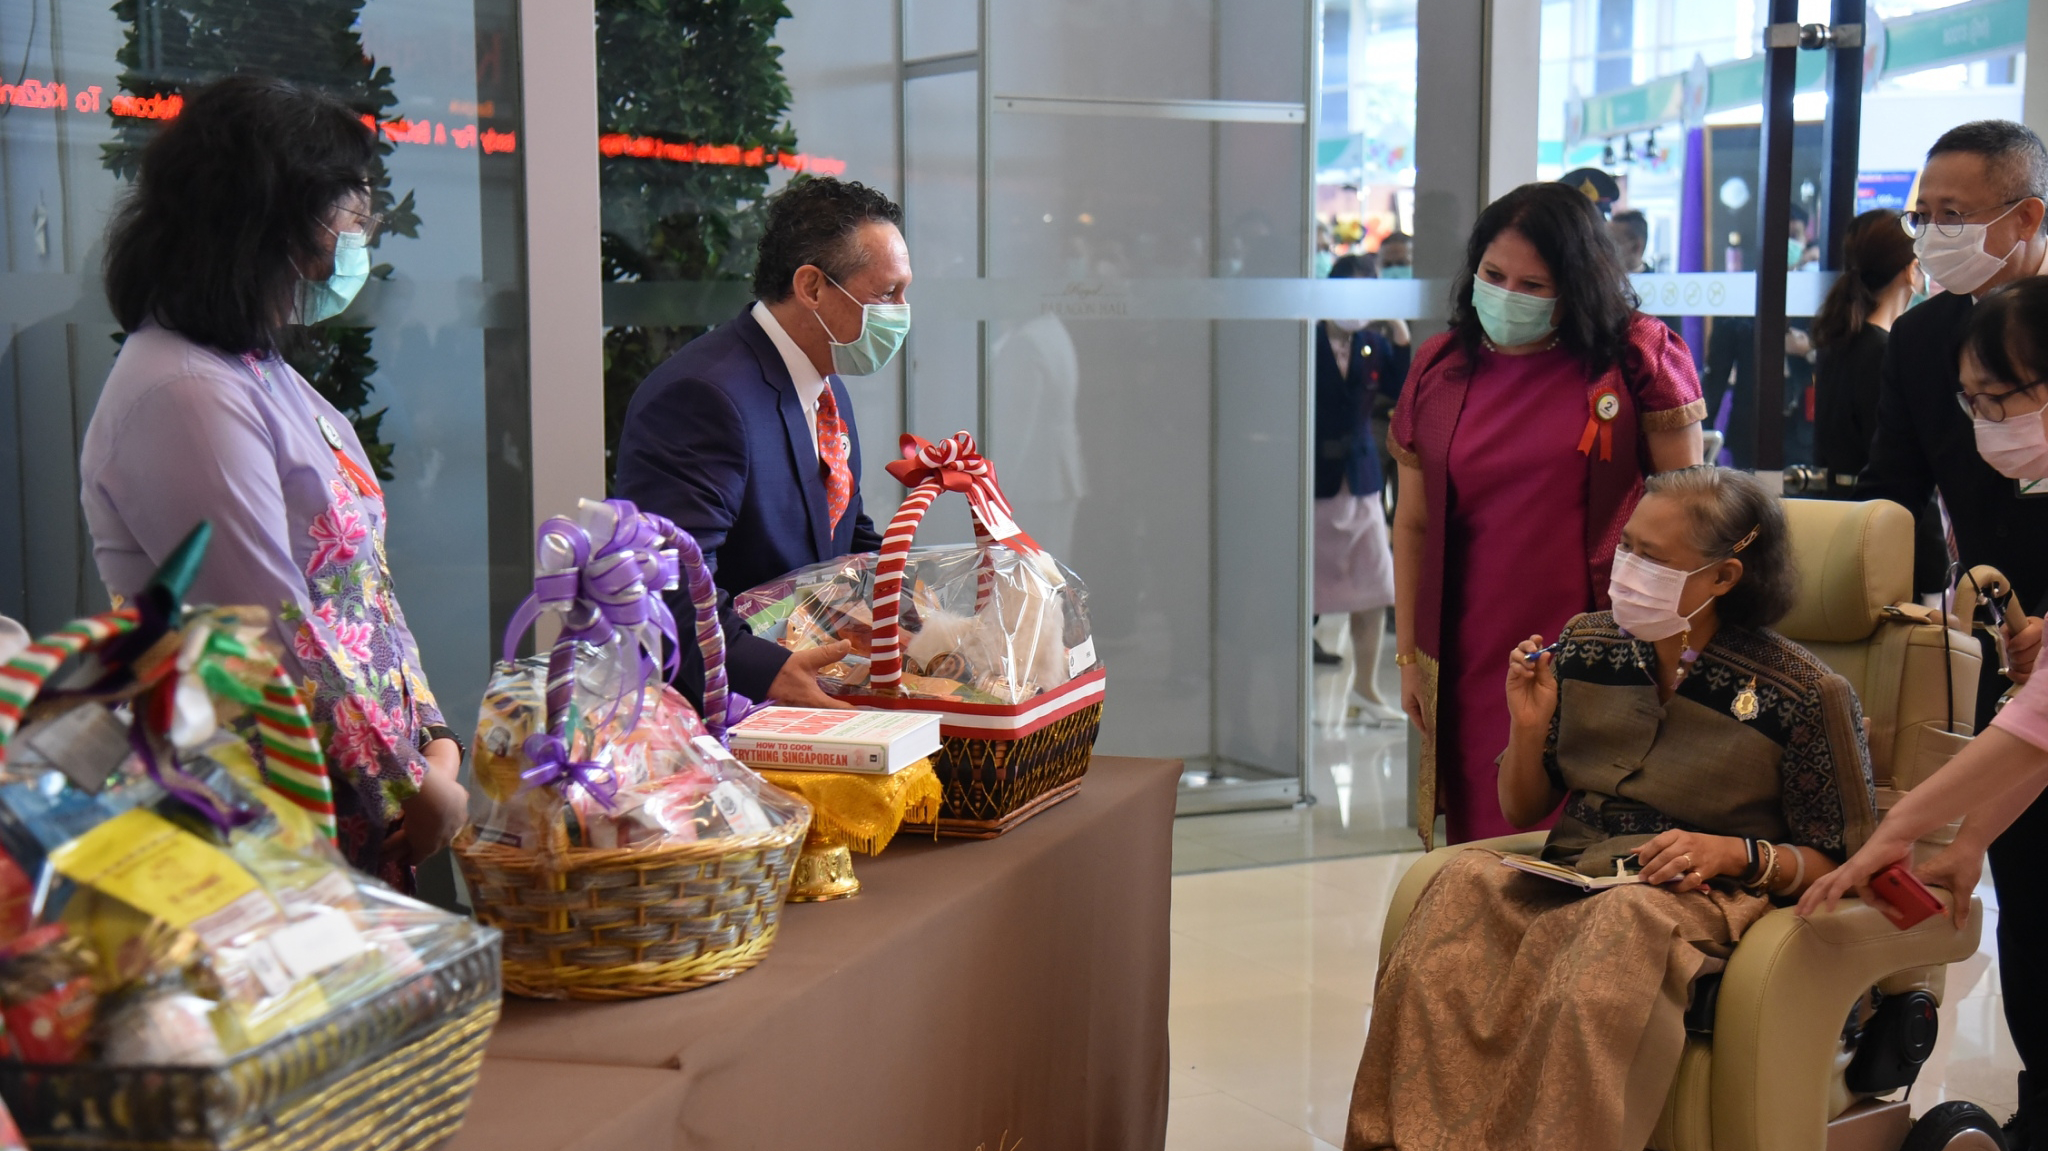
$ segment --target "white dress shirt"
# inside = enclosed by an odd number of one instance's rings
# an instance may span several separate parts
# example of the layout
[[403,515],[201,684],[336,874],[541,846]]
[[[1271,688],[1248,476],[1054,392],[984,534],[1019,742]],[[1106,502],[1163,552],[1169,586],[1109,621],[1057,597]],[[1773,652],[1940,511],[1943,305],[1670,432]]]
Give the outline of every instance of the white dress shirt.
[[756,301],[751,313],[780,352],[793,383],[810,432],[809,443],[816,459],[818,439],[818,403],[827,385],[826,378],[820,375],[808,357],[794,342],[764,302]]

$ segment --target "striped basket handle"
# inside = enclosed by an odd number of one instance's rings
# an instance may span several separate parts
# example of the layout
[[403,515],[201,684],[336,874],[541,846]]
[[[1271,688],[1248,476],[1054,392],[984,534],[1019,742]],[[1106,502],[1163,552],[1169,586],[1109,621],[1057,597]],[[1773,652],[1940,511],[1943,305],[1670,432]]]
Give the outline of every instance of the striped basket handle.
[[132,631],[138,626],[140,617],[137,609],[125,608],[78,620],[30,645],[0,669],[0,764],[5,762],[8,743],[19,728],[27,710],[51,675],[68,659],[88,647]]
[[718,613],[717,591],[700,546],[690,534],[662,519],[670,531],[668,540],[678,553],[684,581],[694,610],[697,642],[702,656],[704,673],[702,718],[712,736],[723,741],[736,717],[728,714],[734,699],[730,688],[722,626]]
[[998,542],[1010,548],[1035,552],[1044,550],[1015,524],[1008,501],[1000,491],[993,463],[982,457],[971,434],[964,431],[936,444],[906,433],[901,442],[904,458],[889,465],[887,470],[913,490],[890,520],[878,557],[874,587],[870,685],[882,694],[892,693],[901,681],[903,666],[900,621],[902,589],[908,556],[917,529],[934,500],[944,491],[959,491],[968,498],[980,558],[977,568],[975,613],[980,613],[990,601],[996,577],[989,549]]
[[[307,812],[331,842],[337,835],[332,789],[314,727],[303,701],[280,665],[273,661],[260,705],[250,707],[265,755],[262,760],[265,779],[271,789]],[[29,706],[59,665],[86,648],[133,631],[139,624],[139,612],[131,607],[81,619],[34,643],[0,669],[0,764],[5,762],[8,743],[19,728]]]

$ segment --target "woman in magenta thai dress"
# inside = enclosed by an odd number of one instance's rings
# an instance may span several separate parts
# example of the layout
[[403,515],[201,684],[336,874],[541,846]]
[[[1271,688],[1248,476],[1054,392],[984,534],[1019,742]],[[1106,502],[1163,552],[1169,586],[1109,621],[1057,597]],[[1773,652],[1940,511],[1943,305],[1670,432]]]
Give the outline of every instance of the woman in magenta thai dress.
[[1444,814],[1450,842],[1512,834],[1496,800],[1496,760],[1506,746],[1509,721],[1497,682],[1501,657],[1529,634],[1554,635],[1569,617],[1607,608],[1605,591],[1618,534],[1643,490],[1645,475],[1701,463],[1704,406],[1690,352],[1666,324],[1641,314],[1593,202],[1565,184],[1526,184],[1486,207],[1474,228],[1453,294],[1452,328],[1420,347],[1393,419],[1389,446],[1401,473],[1394,530],[1397,636],[1403,706],[1425,738],[1416,814],[1426,844],[1436,815]]

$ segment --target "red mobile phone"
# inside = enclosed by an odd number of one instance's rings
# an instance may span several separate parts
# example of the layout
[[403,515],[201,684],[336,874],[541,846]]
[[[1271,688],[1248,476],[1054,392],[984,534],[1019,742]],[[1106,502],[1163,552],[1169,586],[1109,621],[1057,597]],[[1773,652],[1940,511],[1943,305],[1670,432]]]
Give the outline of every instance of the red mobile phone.
[[1931,890],[1900,863],[1895,862],[1871,876],[1870,887],[1879,898],[1875,905],[1899,930],[1907,929],[1933,916],[1944,913],[1945,908]]

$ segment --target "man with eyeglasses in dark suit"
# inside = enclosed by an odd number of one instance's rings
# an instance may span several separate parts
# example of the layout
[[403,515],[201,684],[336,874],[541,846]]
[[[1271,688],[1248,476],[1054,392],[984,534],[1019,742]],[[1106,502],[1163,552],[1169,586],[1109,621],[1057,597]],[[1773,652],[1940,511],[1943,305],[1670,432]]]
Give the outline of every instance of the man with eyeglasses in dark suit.
[[[2004,285],[2040,273],[2048,256],[2048,150],[2036,134],[2017,122],[1989,120],[1967,123],[1945,133],[1929,151],[1913,208],[1904,218],[1923,270],[1944,291],[1902,315],[1892,329],[1883,363],[1877,433],[1871,459],[1854,492],[1858,498],[1884,498],[1920,510],[1937,492],[1949,515],[1961,570],[1988,563],[2007,575],[2016,594],[2012,640],[2009,647],[2014,680],[2025,680],[2039,651],[2048,590],[2048,485],[2024,485],[1998,474],[1977,451],[1973,419],[1998,420],[2003,415],[1999,397],[1984,393],[1963,399],[1957,360],[1975,302]],[[1987,853],[2000,906],[1998,944],[2001,970],[2017,973],[2037,968],[2048,951],[2048,879],[2039,858],[2039,845],[2048,841],[2048,799],[2043,799],[2011,825]],[[2019,1109],[2006,1129],[2014,1151],[2048,1147],[2048,983],[2019,977],[2004,981],[2006,1019],[2022,1064]],[[1981,730],[2010,681],[1996,673],[2000,660],[1987,646],[1975,727]]]

